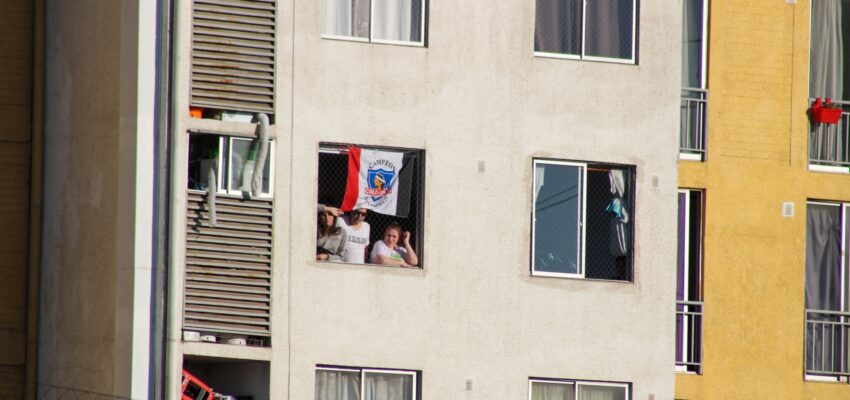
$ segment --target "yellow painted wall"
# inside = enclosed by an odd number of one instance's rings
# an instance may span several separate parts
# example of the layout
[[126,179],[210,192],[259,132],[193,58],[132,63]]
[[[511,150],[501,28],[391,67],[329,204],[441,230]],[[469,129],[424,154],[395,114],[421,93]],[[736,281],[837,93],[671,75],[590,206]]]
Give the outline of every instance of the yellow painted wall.
[[[805,382],[803,372],[806,199],[850,200],[850,174],[815,173],[807,171],[809,0],[788,4],[782,0],[711,0],[709,36],[709,115],[708,154],[706,163],[680,161],[679,187],[706,189],[706,225],[704,243],[704,375],[676,375],[676,398],[683,399],[850,399],[850,384]],[[795,203],[795,217],[782,218],[782,202]]]

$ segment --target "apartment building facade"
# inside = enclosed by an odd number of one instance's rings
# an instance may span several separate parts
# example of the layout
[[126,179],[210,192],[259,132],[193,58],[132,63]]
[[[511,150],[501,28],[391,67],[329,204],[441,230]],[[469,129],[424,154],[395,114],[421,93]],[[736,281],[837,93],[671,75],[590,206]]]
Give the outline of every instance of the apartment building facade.
[[[43,249],[38,380],[46,385],[127,398],[177,398],[187,387],[195,396],[208,385],[220,393],[263,399],[437,399],[548,398],[663,399],[673,397],[674,322],[675,248],[668,239],[675,236],[679,86],[669,77],[678,75],[681,4],[630,0],[584,5],[540,0],[482,3],[442,1],[298,2],[287,0],[203,0],[104,2],[51,3],[46,12],[45,241],[52,245]],[[356,162],[372,156],[384,161],[366,167],[395,194],[393,211],[367,212],[372,248],[394,220],[410,233],[407,267],[318,260],[316,208],[358,208],[344,205]],[[370,189],[371,210],[383,207],[383,183]]]
[[[844,83],[846,74],[843,59],[849,32],[845,22],[850,3],[843,1],[760,1],[742,2],[702,0],[684,3],[682,133],[679,172],[680,196],[677,307],[677,399],[750,398],[833,399],[850,397],[847,384],[846,307],[847,247],[846,202],[850,199]],[[835,120],[824,119],[821,104],[829,102],[834,114]]]

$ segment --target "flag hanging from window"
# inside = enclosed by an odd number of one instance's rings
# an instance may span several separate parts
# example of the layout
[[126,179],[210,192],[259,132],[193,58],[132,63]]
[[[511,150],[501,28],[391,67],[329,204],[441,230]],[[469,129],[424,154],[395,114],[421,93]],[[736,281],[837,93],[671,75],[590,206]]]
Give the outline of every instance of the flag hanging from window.
[[404,152],[365,149],[357,147],[350,147],[348,158],[348,172],[345,196],[341,208],[346,212],[354,209],[365,208],[382,214],[406,217],[409,211],[411,178],[412,170],[408,165],[410,160]]

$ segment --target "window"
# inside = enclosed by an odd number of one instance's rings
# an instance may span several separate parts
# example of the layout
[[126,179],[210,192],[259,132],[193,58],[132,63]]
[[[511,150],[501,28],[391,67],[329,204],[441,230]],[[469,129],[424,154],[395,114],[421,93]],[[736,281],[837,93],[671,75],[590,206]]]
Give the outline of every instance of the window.
[[555,57],[631,63],[635,63],[637,0],[536,0],[535,42],[534,46],[535,54]]
[[[259,141],[247,138],[213,135],[192,135],[190,140],[189,159],[189,171],[188,188],[196,190],[207,190],[209,183],[209,171],[212,170],[215,174],[217,193],[236,195],[241,195],[250,190],[251,181],[260,147]],[[261,190],[258,197],[272,197],[273,193],[274,171],[274,141],[270,141],[265,164],[263,170]]]
[[845,100],[850,102],[850,61],[846,58],[850,51],[850,0],[812,0],[810,51],[810,97],[829,98],[840,101]]
[[421,372],[409,370],[377,369],[350,367],[316,366],[315,400],[417,400],[421,398],[419,383],[421,379]]
[[630,385],[626,383],[603,382],[571,380],[539,379],[531,378],[529,381],[529,400],[585,400],[589,399],[610,400],[628,400],[630,397]]
[[824,202],[809,201],[807,205],[806,236],[806,269],[805,280],[806,334],[805,367],[807,375],[846,380],[850,373],[850,358],[848,354],[847,342],[850,338],[850,298],[847,293],[850,288],[850,275],[848,271],[848,234],[850,230],[850,203]]
[[691,160],[703,160],[705,156],[708,96],[706,66],[707,68],[707,32],[708,0],[684,0],[683,13],[682,52],[682,95],[680,111],[680,158]]
[[425,26],[425,0],[324,0],[323,25],[323,37],[364,41],[370,42],[424,46]]
[[678,192],[678,223],[676,317],[676,361],[677,371],[701,373],[701,345],[703,302],[702,291],[702,269],[703,191],[697,190],[683,189]]
[[[320,147],[318,171],[318,204],[321,210],[330,208],[342,210],[345,214],[329,221],[321,219],[332,217],[320,215],[317,224],[317,260],[364,264],[381,264],[408,267],[421,267],[423,258],[424,174],[424,154],[422,150],[342,144],[322,143]],[[323,233],[322,226],[328,227],[332,224],[342,229],[327,229],[327,234]],[[405,233],[409,233],[408,242],[409,248],[405,245]],[[385,237],[390,231],[394,231],[395,237]]]
[[631,281],[632,271],[632,219],[634,184],[634,167],[547,160],[534,160],[533,192],[532,275]]

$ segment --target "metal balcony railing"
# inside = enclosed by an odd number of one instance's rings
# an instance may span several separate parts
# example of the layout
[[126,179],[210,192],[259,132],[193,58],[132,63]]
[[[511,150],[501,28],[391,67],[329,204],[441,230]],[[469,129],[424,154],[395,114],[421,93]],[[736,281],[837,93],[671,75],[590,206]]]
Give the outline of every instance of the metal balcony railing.
[[850,312],[806,309],[806,326],[805,371],[807,375],[818,375],[838,378],[850,376],[850,363],[848,363],[848,357],[850,346]]
[[689,88],[682,88],[681,108],[680,153],[704,160],[706,149],[707,117],[708,89]]
[[702,373],[702,345],[703,323],[703,302],[699,301],[677,301],[676,304],[676,365],[679,370],[683,370],[689,372]]
[[812,121],[811,125],[809,143],[809,163],[812,165],[817,165],[841,167],[850,167],[850,113],[847,109],[850,104],[848,101],[833,101],[834,104],[843,106],[845,110],[837,124],[829,124],[819,123]]

